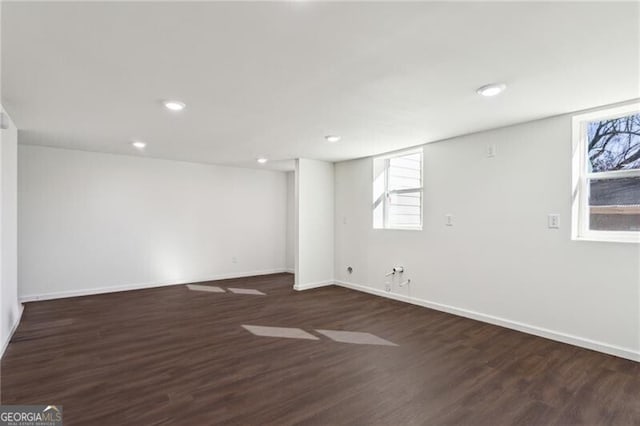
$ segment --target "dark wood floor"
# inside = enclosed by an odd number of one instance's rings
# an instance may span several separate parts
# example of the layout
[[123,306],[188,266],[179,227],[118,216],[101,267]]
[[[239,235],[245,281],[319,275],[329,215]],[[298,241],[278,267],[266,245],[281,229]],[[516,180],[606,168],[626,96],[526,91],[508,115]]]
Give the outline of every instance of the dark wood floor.
[[[292,290],[293,276],[282,274],[218,282],[214,285],[259,288],[269,296],[236,295],[189,291],[184,285],[26,304],[23,319],[2,361],[2,404],[63,404],[66,425],[226,424],[347,424],[351,425],[452,424],[496,425],[509,424],[640,424],[640,364],[455,316],[336,287],[297,292]],[[337,343],[325,338],[310,340],[256,337],[241,328],[241,324],[299,327],[320,337],[313,329],[366,331],[396,343],[400,346],[371,346]]]

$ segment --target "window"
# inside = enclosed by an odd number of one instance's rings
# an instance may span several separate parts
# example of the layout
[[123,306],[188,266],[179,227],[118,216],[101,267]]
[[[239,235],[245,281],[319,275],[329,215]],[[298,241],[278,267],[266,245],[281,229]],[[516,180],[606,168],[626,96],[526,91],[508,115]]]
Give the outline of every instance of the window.
[[373,185],[373,220],[374,228],[383,229],[409,229],[418,230],[422,229],[422,169],[423,153],[421,149],[408,151],[388,156],[375,158],[373,165],[374,170]]
[[640,242],[640,103],[622,107],[576,116],[573,120],[574,150],[573,169],[573,210],[572,237],[576,239],[629,242]]

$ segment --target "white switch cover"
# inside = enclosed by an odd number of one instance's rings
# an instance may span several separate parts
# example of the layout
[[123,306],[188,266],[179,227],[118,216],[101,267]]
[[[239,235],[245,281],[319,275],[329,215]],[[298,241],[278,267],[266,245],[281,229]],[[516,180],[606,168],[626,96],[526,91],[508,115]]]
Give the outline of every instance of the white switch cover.
[[446,214],[445,217],[445,222],[446,226],[453,226],[453,215],[451,214]]
[[558,214],[549,214],[548,217],[548,228],[553,229],[558,229],[560,226],[560,215]]

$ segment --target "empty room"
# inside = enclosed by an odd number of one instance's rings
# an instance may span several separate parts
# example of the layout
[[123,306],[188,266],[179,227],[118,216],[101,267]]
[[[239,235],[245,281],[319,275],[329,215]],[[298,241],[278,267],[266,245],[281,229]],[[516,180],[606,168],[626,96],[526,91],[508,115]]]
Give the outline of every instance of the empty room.
[[505,1],[9,1],[0,1],[0,426],[119,425],[640,425],[640,1]]

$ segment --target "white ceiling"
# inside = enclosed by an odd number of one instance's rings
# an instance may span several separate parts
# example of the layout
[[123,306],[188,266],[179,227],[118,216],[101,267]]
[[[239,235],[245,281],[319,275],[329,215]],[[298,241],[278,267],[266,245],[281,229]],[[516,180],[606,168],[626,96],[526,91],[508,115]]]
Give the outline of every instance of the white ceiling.
[[[639,3],[562,3],[554,2],[516,3],[292,2],[226,2],[2,3],[2,101],[21,131],[20,142],[200,162],[256,166],[255,158],[263,155],[275,161],[303,157],[335,161],[371,155],[457,135],[640,97]],[[507,82],[508,90],[497,98],[482,98],[475,93],[476,88],[489,82]],[[160,99],[180,99],[188,105],[183,113],[169,113],[160,106]],[[134,137],[149,143],[144,154],[137,153],[128,143]],[[341,134],[343,141],[332,145],[323,141],[326,134]]]

